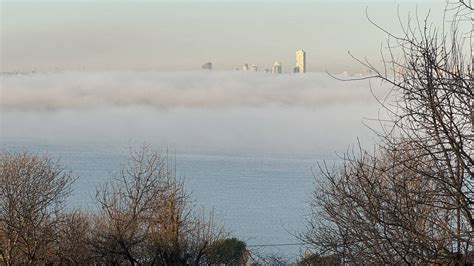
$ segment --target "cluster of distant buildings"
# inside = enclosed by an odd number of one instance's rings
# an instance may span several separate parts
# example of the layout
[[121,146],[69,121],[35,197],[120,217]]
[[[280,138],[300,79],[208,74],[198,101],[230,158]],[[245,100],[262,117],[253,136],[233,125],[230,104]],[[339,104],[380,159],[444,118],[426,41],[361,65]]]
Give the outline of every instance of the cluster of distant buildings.
[[[296,51],[296,55],[295,66],[293,69],[293,73],[305,73],[306,71],[306,53],[304,50],[300,49]],[[275,62],[270,69],[267,68],[262,70],[264,72],[276,74],[281,74],[282,72],[282,63],[280,62]],[[259,70],[258,65],[254,64],[250,65],[249,64],[245,64],[240,68],[236,68],[233,70],[238,71],[247,71],[258,72]],[[211,62],[207,62],[203,64],[202,65],[201,69],[208,70],[212,70],[212,64]]]
[[[269,72],[276,74],[281,74],[282,72],[282,63],[280,62],[276,62],[272,65],[271,69],[263,69],[263,73],[264,72],[270,73]],[[244,64],[241,68],[242,71],[248,71],[257,72],[259,71],[258,66],[259,65],[254,64],[249,66],[248,64]],[[240,68],[236,68],[233,70],[238,71],[240,70]]]

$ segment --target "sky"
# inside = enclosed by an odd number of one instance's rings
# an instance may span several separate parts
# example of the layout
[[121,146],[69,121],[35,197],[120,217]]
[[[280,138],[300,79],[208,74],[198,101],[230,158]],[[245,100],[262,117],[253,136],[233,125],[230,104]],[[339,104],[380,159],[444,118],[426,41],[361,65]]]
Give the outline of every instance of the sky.
[[109,70],[145,70],[168,71],[198,70],[203,62],[211,61],[215,70],[232,70],[245,64],[258,64],[261,69],[270,67],[276,61],[282,62],[284,72],[290,72],[294,65],[294,52],[301,47],[307,52],[308,71],[314,72],[329,71],[338,73],[343,71],[360,72],[364,69],[347,55],[348,51],[361,58],[366,57],[379,65],[379,51],[387,36],[371,25],[366,16],[366,9],[371,18],[382,26],[394,32],[399,32],[397,7],[402,18],[417,10],[423,17],[430,8],[433,21],[440,21],[445,2],[424,0],[414,1],[370,0],[350,1],[279,1],[191,0],[169,1],[21,1],[1,1],[1,58],[0,71]]

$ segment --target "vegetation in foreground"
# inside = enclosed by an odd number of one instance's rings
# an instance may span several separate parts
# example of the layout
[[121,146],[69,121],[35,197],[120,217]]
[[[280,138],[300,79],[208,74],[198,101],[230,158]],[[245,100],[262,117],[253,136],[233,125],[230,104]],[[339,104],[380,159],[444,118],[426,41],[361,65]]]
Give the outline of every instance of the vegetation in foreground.
[[247,256],[245,243],[229,236],[221,225],[216,222],[212,214],[194,210],[184,190],[183,182],[177,179],[175,171],[166,158],[156,151],[144,145],[142,149],[130,152],[129,162],[110,180],[98,188],[96,192],[97,211],[89,212],[82,210],[73,211],[66,209],[64,203],[70,193],[74,178],[57,163],[47,156],[40,156],[36,154],[0,152],[0,264],[12,265],[27,264],[64,264],[69,265],[88,264],[173,265],[196,265],[219,264],[240,265]]
[[344,264],[408,264],[465,265],[474,263],[473,239],[474,235],[474,160],[473,156],[474,140],[474,114],[472,109],[474,104],[472,62],[472,19],[473,8],[466,0],[446,5],[446,21],[441,29],[431,25],[427,17],[422,19],[417,17],[402,26],[403,34],[396,36],[374,24],[389,35],[388,47],[383,58],[386,68],[379,70],[366,61],[358,60],[375,74],[371,78],[392,86],[389,95],[379,100],[387,115],[377,120],[380,127],[374,130],[380,138],[380,143],[371,152],[358,146],[343,157],[343,167],[319,166],[324,180],[317,185],[312,202],[313,215],[301,239],[313,247],[317,254],[339,257]]

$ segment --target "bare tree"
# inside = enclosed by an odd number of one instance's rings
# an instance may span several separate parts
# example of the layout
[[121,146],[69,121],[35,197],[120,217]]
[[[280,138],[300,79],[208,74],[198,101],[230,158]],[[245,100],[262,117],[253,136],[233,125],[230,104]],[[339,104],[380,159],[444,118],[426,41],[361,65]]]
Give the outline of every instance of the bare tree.
[[95,254],[91,245],[90,246],[91,232],[91,222],[90,215],[81,211],[73,211],[66,214],[59,225],[58,234],[55,245],[56,259],[55,263],[66,265],[89,265],[102,260]]
[[189,220],[187,229],[184,235],[184,239],[186,250],[188,263],[195,265],[201,265],[208,260],[209,251],[209,247],[217,241],[226,238],[229,234],[221,223],[216,219],[213,211],[207,213],[203,208],[197,212],[193,213],[192,218]]
[[171,179],[170,173],[165,162],[159,153],[151,151],[149,147],[144,147],[136,152],[131,151],[129,165],[123,168],[114,180],[107,183],[97,191],[96,197],[101,211],[96,219],[94,231],[96,238],[93,243],[100,254],[116,263],[124,259],[133,265],[143,263],[139,260],[144,257],[145,248],[144,244],[147,238],[151,226],[148,222],[153,215],[159,210],[162,204],[161,200],[168,190]]
[[201,215],[196,215],[193,211],[185,192],[183,181],[177,180],[175,168],[164,155],[146,146],[137,151],[131,151],[129,164],[123,168],[116,178],[102,187],[97,192],[97,198],[100,210],[95,223],[93,231],[94,237],[91,242],[96,250],[108,263],[120,263],[127,260],[131,265],[147,264],[172,265],[182,265],[192,263],[198,265],[207,245],[224,234],[223,228],[216,225],[212,217],[208,219]]
[[53,161],[50,157],[27,153],[20,153],[0,152],[0,254],[6,265],[43,263],[54,260],[54,244],[58,236],[58,225],[61,221],[65,213],[64,208],[64,201],[71,191],[71,185],[74,179],[55,161]]
[[343,158],[343,166],[338,169],[321,168],[325,180],[316,192],[313,203],[314,215],[305,239],[323,252],[339,255],[347,261],[358,263],[370,262],[383,264],[392,263],[419,264],[442,258],[457,263],[463,263],[472,248],[474,229],[473,213],[474,209],[473,145],[471,103],[474,98],[470,65],[472,61],[472,50],[464,44],[471,39],[471,29],[464,24],[472,21],[472,7],[465,1],[454,5],[450,4],[445,14],[448,18],[442,27],[432,26],[427,17],[421,22],[417,15],[414,22],[410,18],[406,24],[401,23],[403,32],[401,36],[397,36],[373,23],[377,27],[389,35],[386,53],[382,53],[385,66],[381,71],[366,61],[355,59],[375,73],[370,78],[391,85],[390,93],[382,99],[378,99],[388,118],[380,119],[380,130],[375,130],[382,141],[373,153],[361,149]]
[[[344,165],[340,170],[322,168],[325,181],[319,184],[320,188],[314,193],[313,208],[315,212],[306,236],[307,241],[317,246],[322,254],[334,254],[356,264],[372,263],[377,264],[403,263],[410,264],[421,264],[428,263],[430,259],[448,256],[446,252],[450,247],[450,237],[454,232],[446,221],[446,216],[450,213],[439,203],[446,199],[439,192],[437,183],[420,175],[419,170],[434,164],[428,157],[418,157],[417,161],[410,160],[413,155],[406,153],[405,148],[395,151],[386,151],[374,155],[360,149],[350,157],[346,157]],[[407,168],[409,161],[411,166]]]

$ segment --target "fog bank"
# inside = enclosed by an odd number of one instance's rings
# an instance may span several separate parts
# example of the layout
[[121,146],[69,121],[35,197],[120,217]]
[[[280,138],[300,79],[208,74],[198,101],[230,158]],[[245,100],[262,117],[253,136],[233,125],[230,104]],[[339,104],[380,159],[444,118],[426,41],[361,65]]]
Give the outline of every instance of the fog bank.
[[49,111],[69,109],[87,109],[129,106],[146,106],[160,109],[187,108],[199,108],[222,109],[237,107],[257,107],[280,106],[317,108],[338,103],[346,104],[351,103],[374,103],[367,81],[359,81],[341,82],[324,73],[288,74],[275,75],[267,73],[237,72],[203,72],[199,71],[193,72],[114,71],[102,72],[92,72],[66,71],[68,72],[39,73],[5,76],[1,76],[1,107],[3,111]]

